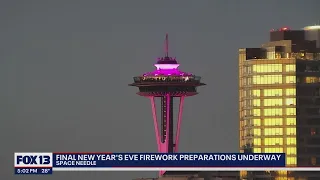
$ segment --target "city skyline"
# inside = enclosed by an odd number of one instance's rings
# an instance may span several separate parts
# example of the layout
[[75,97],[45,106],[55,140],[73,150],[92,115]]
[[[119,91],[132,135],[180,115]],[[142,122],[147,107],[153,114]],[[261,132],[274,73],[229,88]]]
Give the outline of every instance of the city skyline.
[[[1,50],[0,93],[2,98],[0,134],[2,145],[1,166],[5,168],[0,173],[1,177],[8,179],[17,179],[22,177],[14,176],[11,168],[13,151],[77,151],[152,152],[156,151],[152,121],[149,100],[134,95],[135,89],[126,87],[136,73],[147,71],[162,53],[163,34],[168,32],[172,38],[170,46],[171,51],[181,63],[181,68],[188,72],[191,70],[203,78],[208,85],[201,89],[201,95],[186,99],[184,111],[179,151],[186,152],[238,152],[237,83],[237,49],[243,47],[256,47],[267,40],[269,29],[285,26],[297,29],[313,24],[318,21],[317,1],[293,1],[289,3],[271,1],[235,3],[231,1],[163,1],[159,2],[105,1],[43,1],[24,3],[12,0],[4,0],[0,6],[1,38],[0,44]],[[59,172],[41,179],[129,179],[133,177],[155,177],[157,172],[99,172],[95,173]],[[23,179],[35,179],[31,175]]]

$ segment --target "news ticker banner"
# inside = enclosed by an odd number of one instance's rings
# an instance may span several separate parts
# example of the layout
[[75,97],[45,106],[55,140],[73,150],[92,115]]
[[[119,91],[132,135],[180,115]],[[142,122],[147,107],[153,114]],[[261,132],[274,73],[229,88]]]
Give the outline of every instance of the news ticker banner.
[[243,171],[267,171],[265,170],[274,171],[282,170],[289,171],[320,171],[320,167],[285,167],[285,160],[286,158],[284,153],[255,153],[251,154],[247,153],[107,153],[69,152],[63,153],[59,152],[55,153],[33,152],[26,152],[24,153],[14,153],[14,164],[15,174],[30,174],[47,175],[51,174],[55,171]]
[[212,171],[221,169],[258,168],[265,169],[263,168],[285,167],[285,154],[281,153],[261,153],[257,154],[237,153],[86,153],[78,153],[72,152],[62,153],[58,152],[56,153],[32,152],[26,153],[14,153],[14,164],[15,174],[51,174],[55,171],[146,171],[150,170],[155,171],[161,170],[184,171],[189,170],[196,171],[201,170],[206,171],[206,169]]

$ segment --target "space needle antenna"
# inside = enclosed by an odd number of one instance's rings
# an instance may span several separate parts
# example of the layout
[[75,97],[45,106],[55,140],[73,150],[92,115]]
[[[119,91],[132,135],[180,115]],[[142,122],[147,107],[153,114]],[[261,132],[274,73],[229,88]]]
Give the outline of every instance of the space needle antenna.
[[165,57],[169,57],[169,46],[168,33],[166,33],[165,46]]

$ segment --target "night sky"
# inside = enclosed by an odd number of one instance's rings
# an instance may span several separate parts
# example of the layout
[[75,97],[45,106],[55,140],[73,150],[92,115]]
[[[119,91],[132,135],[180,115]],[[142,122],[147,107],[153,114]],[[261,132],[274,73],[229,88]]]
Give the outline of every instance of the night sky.
[[267,41],[270,29],[286,26],[296,30],[320,21],[319,0],[292,0],[288,1],[270,0],[266,1],[234,0],[203,0],[199,1],[183,0],[170,1],[124,0],[36,0],[2,0],[0,4],[0,95],[0,179],[12,180],[16,179],[49,180],[53,179],[102,180],[127,180],[136,177],[157,177],[157,172],[56,172],[51,176],[13,176],[13,152],[93,151],[98,152],[156,152],[156,145],[150,103],[148,99],[136,95],[137,89],[127,85],[133,81],[132,77],[154,69],[153,65],[158,57],[163,55],[163,45],[165,33],[169,33],[170,45],[170,54],[179,60],[181,70],[194,73],[202,77],[207,86],[199,88],[200,94],[186,99],[184,109],[180,145],[180,152],[238,152],[238,102],[237,53],[239,48],[256,47]]

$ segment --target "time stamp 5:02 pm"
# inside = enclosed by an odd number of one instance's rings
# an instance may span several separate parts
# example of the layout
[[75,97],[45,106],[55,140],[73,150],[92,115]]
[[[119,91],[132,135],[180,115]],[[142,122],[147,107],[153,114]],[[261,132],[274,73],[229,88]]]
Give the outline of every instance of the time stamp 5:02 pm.
[[40,174],[38,175],[42,174],[44,175],[47,174],[52,174],[52,168],[15,168],[15,174],[17,175],[21,174],[19,175],[34,174]]

